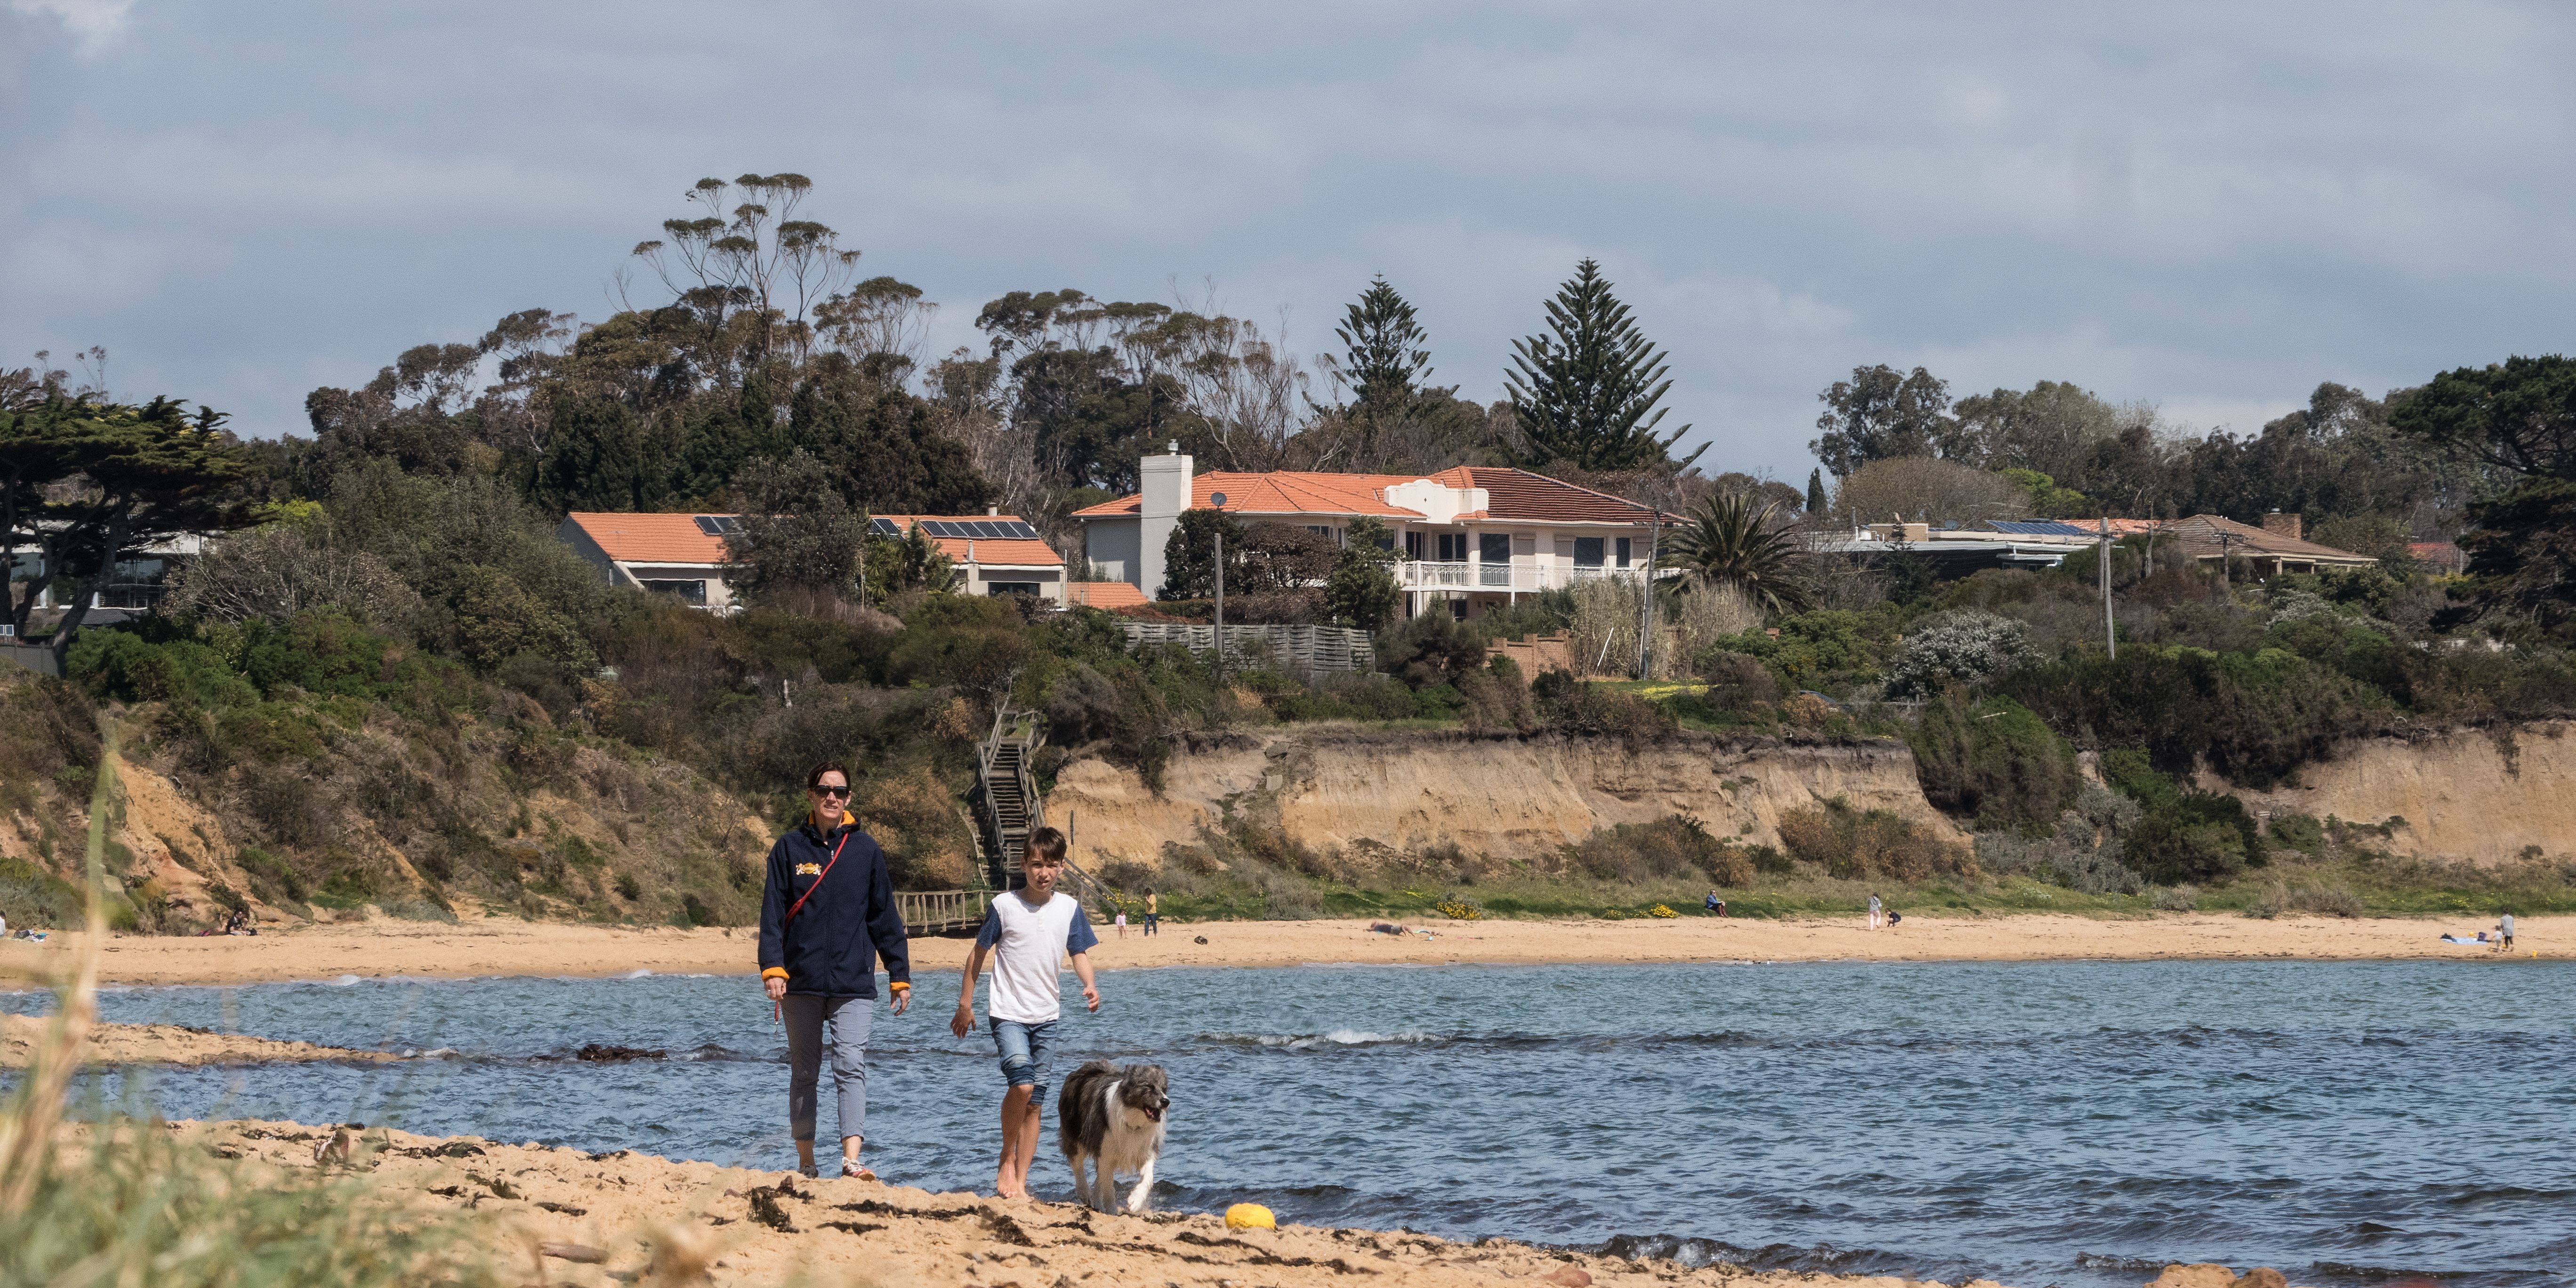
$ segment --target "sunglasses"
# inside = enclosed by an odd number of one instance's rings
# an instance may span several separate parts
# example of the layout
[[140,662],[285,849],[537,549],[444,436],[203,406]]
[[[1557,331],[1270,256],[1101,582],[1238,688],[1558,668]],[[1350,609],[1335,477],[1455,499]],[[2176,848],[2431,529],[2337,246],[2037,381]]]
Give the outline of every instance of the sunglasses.
[[821,796],[847,798],[851,793],[851,788],[844,786],[821,785],[809,789],[812,793]]

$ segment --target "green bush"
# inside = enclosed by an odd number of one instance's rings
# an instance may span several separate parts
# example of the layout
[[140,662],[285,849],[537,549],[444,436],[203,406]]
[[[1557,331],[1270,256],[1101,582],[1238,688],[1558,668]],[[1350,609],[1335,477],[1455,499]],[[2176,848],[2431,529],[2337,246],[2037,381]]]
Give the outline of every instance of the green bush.
[[1757,869],[1752,853],[1729,838],[1715,838],[1697,818],[1686,814],[1674,814],[1647,824],[1620,824],[1593,832],[1581,842],[1565,848],[1568,867],[1587,876],[1613,881],[1638,882],[1679,878],[1706,879],[1721,887],[1743,887],[1751,882]]
[[2134,749],[2114,750],[2103,757],[2103,775],[2116,788],[2138,802],[2144,815],[2125,839],[2125,862],[2148,880],[2159,884],[2216,884],[2234,878],[2247,867],[2260,864],[2263,852],[2255,823],[2236,796],[2180,788],[2170,777],[2156,770],[2145,754]]
[[1822,866],[1828,875],[1844,879],[1885,879],[1915,883],[1939,875],[1975,876],[1979,870],[1974,859],[1916,823],[1884,810],[1857,811],[1837,799],[1783,813],[1777,826],[1783,846],[1794,859]]
[[1928,706],[1910,735],[1919,779],[1928,801],[1948,814],[1973,819],[1981,830],[2051,824],[2084,785],[2071,747],[2031,710],[2008,698],[1989,698],[1972,706],[1964,692],[1953,686]]
[[236,672],[220,651],[193,640],[146,642],[141,635],[123,628],[85,630],[73,643],[66,660],[66,674],[102,697],[131,701],[185,700],[212,711],[257,702],[259,691]]

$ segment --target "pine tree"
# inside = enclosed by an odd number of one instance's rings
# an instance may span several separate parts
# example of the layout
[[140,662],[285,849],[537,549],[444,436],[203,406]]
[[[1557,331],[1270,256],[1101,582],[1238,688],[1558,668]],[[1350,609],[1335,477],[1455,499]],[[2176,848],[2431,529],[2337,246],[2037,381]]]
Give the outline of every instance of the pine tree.
[[1346,347],[1345,369],[1353,382],[1355,398],[1364,410],[1401,413],[1415,400],[1422,379],[1430,373],[1427,336],[1417,323],[1416,310],[1380,275],[1347,310],[1345,323],[1334,331]]
[[1546,307],[1549,333],[1514,343],[1514,372],[1507,374],[1508,392],[1527,448],[1513,452],[1516,463],[1530,468],[1565,459],[1588,471],[1686,467],[1706,450],[1706,445],[1675,462],[1669,451],[1690,425],[1660,436],[1654,432],[1666,412],[1657,406],[1670,387],[1666,357],[1641,333],[1594,260],[1586,258]]
[[1811,517],[1824,515],[1828,507],[1828,501],[1821,475],[1821,469],[1811,469],[1811,476],[1807,486],[1805,506],[1806,513]]

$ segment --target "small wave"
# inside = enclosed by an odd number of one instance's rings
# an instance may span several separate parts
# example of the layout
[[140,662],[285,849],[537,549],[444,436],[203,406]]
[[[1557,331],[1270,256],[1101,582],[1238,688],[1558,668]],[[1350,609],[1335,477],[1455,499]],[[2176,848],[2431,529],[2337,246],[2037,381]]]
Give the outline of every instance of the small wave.
[[1320,1034],[1261,1034],[1215,1033],[1201,1035],[1202,1040],[1221,1045],[1251,1046],[1297,1050],[1338,1047],[1357,1047],[1387,1045],[1424,1045],[1456,1041],[1455,1036],[1413,1031],[1385,1034],[1342,1027]]
[[639,968],[616,977],[629,980],[650,977],[655,973],[649,969]]

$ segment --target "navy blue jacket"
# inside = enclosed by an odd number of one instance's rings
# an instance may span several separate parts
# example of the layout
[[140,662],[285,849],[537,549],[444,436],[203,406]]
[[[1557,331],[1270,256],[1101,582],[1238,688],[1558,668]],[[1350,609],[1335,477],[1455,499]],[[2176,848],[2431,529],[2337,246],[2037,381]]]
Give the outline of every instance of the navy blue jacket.
[[[882,955],[891,983],[909,983],[908,943],[885,861],[877,843],[845,813],[842,824],[826,837],[811,818],[777,840],[768,859],[758,951],[763,974],[784,969],[790,994],[874,998],[876,962]],[[791,925],[786,920],[789,908],[811,891]],[[837,865],[831,855],[835,844],[842,846]],[[820,876],[829,864],[828,880]]]

